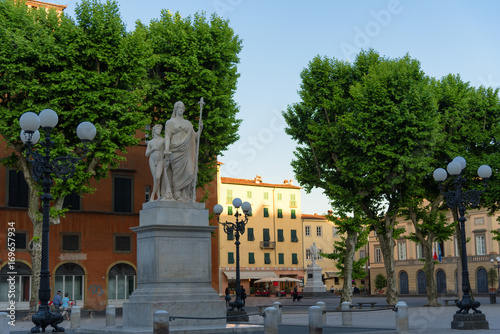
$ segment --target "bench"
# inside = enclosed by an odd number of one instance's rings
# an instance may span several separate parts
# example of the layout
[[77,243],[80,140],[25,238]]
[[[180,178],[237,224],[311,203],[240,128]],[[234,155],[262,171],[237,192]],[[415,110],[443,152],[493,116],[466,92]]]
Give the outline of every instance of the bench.
[[378,304],[375,302],[358,302],[359,309],[362,309],[362,306],[365,305],[371,305],[371,308],[374,308],[375,304]]
[[453,301],[455,305],[459,300],[459,298],[457,297],[443,297],[445,298],[441,298],[444,303],[445,301],[445,306],[448,306],[449,302],[452,301]]

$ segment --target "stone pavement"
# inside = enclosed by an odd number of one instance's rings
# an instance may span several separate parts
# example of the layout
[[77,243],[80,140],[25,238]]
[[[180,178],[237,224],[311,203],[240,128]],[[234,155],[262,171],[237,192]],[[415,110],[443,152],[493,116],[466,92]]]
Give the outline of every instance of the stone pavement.
[[[278,301],[283,305],[282,323],[279,327],[279,333],[288,334],[308,333],[308,308],[314,305],[319,301],[325,302],[327,307],[327,320],[322,333],[396,333],[395,312],[390,309],[364,309],[352,313],[353,326],[342,326],[342,314],[337,310],[341,300],[336,296],[327,296],[314,298],[303,298],[301,302],[292,302],[291,298],[263,297],[250,297],[246,299],[247,304],[246,309],[249,314],[259,313],[259,306],[263,308],[272,306],[273,302]],[[426,297],[404,297],[400,296],[399,301],[405,301],[408,305],[410,333],[463,333],[463,331],[451,330],[451,322],[457,309],[455,306],[425,307]],[[489,304],[489,297],[475,297],[481,304],[480,310],[486,315],[486,319],[489,323],[490,330],[473,331],[476,333],[500,333],[500,304]],[[66,328],[67,333],[94,334],[96,329],[105,330],[105,320],[104,311],[93,318],[82,317],[80,330],[70,330],[70,322],[64,321],[62,325]],[[11,334],[28,333],[33,325],[30,321],[17,321],[16,326],[11,328]],[[353,298],[353,304],[360,302],[376,302],[378,306],[387,304],[384,297],[358,297]],[[251,315],[249,324],[263,324],[263,318],[259,315]],[[116,326],[121,326],[122,322],[121,312],[117,312]],[[172,312],[171,315],[183,316]],[[46,330],[51,332],[51,326]]]

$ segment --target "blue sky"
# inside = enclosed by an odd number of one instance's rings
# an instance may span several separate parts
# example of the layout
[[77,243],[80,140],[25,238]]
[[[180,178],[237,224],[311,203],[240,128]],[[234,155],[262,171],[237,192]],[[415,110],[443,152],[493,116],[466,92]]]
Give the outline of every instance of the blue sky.
[[[231,146],[219,159],[223,164],[222,176],[252,179],[257,175],[262,176],[264,182],[281,183],[286,179],[296,179],[290,164],[296,144],[284,132],[285,124],[280,114],[288,105],[300,101],[297,92],[300,87],[300,73],[316,55],[352,61],[361,49],[373,48],[382,55],[393,58],[401,57],[408,53],[411,57],[419,60],[423,71],[430,76],[439,78],[450,73],[458,74],[473,86],[500,87],[500,19],[500,1],[427,1],[402,1],[351,1],[315,0],[311,1],[217,0],[118,0],[122,17],[129,30],[133,30],[137,19],[148,25],[151,19],[159,18],[161,9],[167,9],[185,16],[201,11],[211,14],[215,12],[220,16],[230,21],[230,25],[244,42],[238,71],[241,75],[235,98],[240,107],[239,117],[243,120],[240,130],[240,140]],[[330,207],[328,201],[319,189],[309,194],[302,193],[302,213],[325,213]],[[73,17],[77,0],[53,0],[49,2],[67,5],[66,13]]]

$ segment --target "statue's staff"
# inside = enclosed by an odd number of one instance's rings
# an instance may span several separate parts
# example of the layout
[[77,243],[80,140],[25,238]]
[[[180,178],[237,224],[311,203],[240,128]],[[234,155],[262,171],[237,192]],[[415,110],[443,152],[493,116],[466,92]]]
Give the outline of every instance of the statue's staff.
[[203,98],[202,96],[200,100],[198,103],[200,106],[200,112],[199,121],[198,134],[196,152],[195,172],[194,176],[193,185],[193,197],[192,201],[195,202],[196,198],[196,186],[197,182],[198,166],[198,158],[199,154],[200,138],[201,134],[200,130],[202,119],[202,114],[203,106],[205,103]]

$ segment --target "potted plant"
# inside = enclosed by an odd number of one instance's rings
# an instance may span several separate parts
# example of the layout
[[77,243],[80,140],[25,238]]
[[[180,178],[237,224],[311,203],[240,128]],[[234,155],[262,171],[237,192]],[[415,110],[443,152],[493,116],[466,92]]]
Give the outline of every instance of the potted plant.
[[497,271],[494,269],[496,268],[490,268],[487,273],[488,283],[490,287],[490,292],[495,292],[496,288],[497,280]]
[[385,276],[382,274],[380,273],[376,276],[375,281],[375,287],[377,291],[378,289],[379,294],[383,293],[383,287],[384,289],[387,285],[387,280]]

